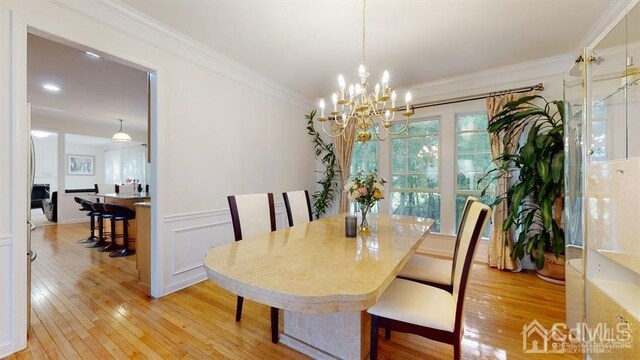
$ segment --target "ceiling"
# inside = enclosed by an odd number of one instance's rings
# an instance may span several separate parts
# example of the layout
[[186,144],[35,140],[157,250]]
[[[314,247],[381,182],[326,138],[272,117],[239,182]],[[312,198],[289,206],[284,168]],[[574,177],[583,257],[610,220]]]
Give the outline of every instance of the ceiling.
[[[32,116],[42,116],[59,121],[70,121],[112,126],[115,133],[120,123],[116,119],[124,119],[124,128],[146,130],[147,124],[147,76],[146,72],[109,60],[103,56],[98,58],[87,55],[85,51],[34,35],[29,33],[27,45],[27,65],[28,81],[27,96],[32,105]],[[43,84],[55,84],[60,88],[60,92],[53,92],[43,89]]]
[[[391,86],[401,88],[458,75],[574,52],[584,35],[614,0],[583,1],[569,0],[505,0],[369,1],[366,6],[366,66],[372,77],[368,82],[375,83],[386,68],[391,74]],[[342,73],[349,82],[356,82],[357,66],[361,63],[362,1],[294,1],[257,0],[251,1],[174,1],[122,0],[120,1],[304,96],[310,100],[327,96],[337,89],[337,75]],[[87,55],[80,46],[69,46],[31,34],[28,38],[28,96],[34,116],[44,116],[53,121],[79,122],[117,128],[117,119],[125,119],[125,129],[147,131],[147,81],[145,72],[122,64],[105,54],[100,59]],[[62,89],[56,93],[48,92],[41,87],[46,83],[54,83]]]
[[[391,73],[391,85],[400,88],[458,75],[575,52],[586,33],[613,2],[609,0],[578,1],[574,0],[446,0],[416,1],[369,1],[366,6],[366,65],[375,83],[385,68]],[[120,0],[124,3],[272,79],[310,99],[327,96],[337,88],[337,74],[343,73],[348,82],[355,82],[358,66],[361,62],[362,1],[299,0],[295,1],[256,0],[252,1],[176,1]]]

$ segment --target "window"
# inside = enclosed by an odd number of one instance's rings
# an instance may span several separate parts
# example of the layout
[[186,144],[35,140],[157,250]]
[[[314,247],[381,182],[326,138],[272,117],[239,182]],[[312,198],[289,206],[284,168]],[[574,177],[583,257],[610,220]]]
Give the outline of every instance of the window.
[[352,176],[360,172],[365,173],[369,173],[377,170],[378,146],[377,140],[375,139],[362,143],[355,140],[352,156],[352,160],[350,169],[350,173]]
[[105,182],[115,184],[124,184],[129,179],[138,181],[142,184],[147,184],[145,171],[146,165],[146,147],[142,145],[138,146],[132,146],[115,149],[105,150]]
[[587,151],[592,152],[589,160],[591,163],[602,162],[608,160],[608,153],[607,149],[609,144],[607,144],[607,128],[606,121],[608,116],[606,107],[603,101],[594,102],[592,106],[592,120],[587,124],[590,126],[591,142],[590,147]]
[[[440,232],[440,217],[439,166],[438,154],[439,148],[439,131],[440,125],[439,118],[428,119],[411,122],[406,131],[399,135],[391,136],[391,168],[390,195],[391,213],[397,215],[404,215],[433,218],[435,221],[432,231]],[[393,125],[392,132],[398,132],[403,125]]]
[[[356,140],[354,143],[350,172],[351,176],[361,173],[367,174],[378,170],[377,160],[378,158],[378,142],[375,137],[369,141],[362,143]],[[356,202],[350,202],[350,209],[351,213],[355,213],[358,211]],[[372,208],[370,213],[378,213],[378,206],[377,204]]]
[[[495,185],[492,183],[484,197],[479,196],[487,184],[486,180],[479,183],[484,174],[494,168],[492,160],[490,141],[488,131],[487,133],[488,120],[486,112],[475,112],[473,113],[456,114],[456,137],[457,159],[455,212],[456,210],[456,225],[459,226],[466,199],[469,195],[479,198],[484,203],[489,204],[493,201],[495,194]],[[490,229],[489,225],[482,235],[488,238]]]

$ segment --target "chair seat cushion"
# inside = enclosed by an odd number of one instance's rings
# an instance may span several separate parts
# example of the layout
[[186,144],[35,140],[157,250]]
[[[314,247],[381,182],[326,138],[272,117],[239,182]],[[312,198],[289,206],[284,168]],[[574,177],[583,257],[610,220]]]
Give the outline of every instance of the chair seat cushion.
[[440,259],[432,257],[419,255],[413,255],[398,275],[405,278],[440,284],[445,285],[451,285],[452,260]]
[[453,295],[444,290],[412,281],[395,278],[374,306],[368,309],[368,313],[381,317],[400,321],[417,325],[445,331],[454,332],[456,304]]

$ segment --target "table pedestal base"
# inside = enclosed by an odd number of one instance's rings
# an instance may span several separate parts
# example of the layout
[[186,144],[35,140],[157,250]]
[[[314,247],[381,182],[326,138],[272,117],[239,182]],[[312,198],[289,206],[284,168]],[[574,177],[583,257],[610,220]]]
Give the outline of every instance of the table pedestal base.
[[284,332],[280,337],[280,342],[315,359],[329,359],[362,360],[368,358],[370,339],[370,317],[365,311],[359,312],[345,312],[318,314],[309,314],[284,311]]

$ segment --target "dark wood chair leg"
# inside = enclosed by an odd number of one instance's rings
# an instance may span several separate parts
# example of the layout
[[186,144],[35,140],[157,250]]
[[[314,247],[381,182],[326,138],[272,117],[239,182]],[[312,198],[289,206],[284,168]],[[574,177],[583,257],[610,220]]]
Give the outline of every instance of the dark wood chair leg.
[[453,344],[454,350],[454,355],[453,359],[456,360],[460,360],[461,358],[461,341],[458,342]]
[[391,336],[391,332],[390,328],[386,327],[388,328],[385,328],[385,338],[386,340],[390,340]]
[[236,317],[236,322],[238,322],[241,320],[243,304],[244,298],[240,296],[237,297]]
[[279,341],[279,309],[274,307],[271,307],[271,330],[272,342],[276,345]]
[[371,328],[370,351],[370,360],[377,360],[378,358],[378,317],[374,315],[371,315]]

